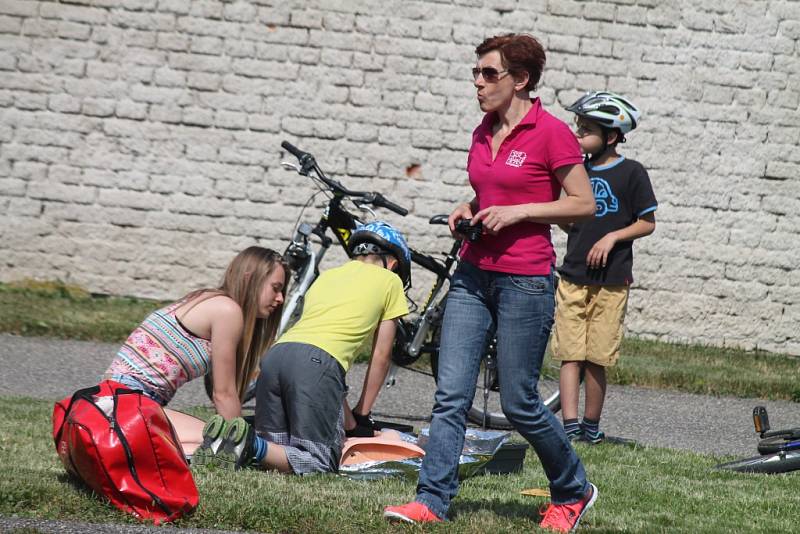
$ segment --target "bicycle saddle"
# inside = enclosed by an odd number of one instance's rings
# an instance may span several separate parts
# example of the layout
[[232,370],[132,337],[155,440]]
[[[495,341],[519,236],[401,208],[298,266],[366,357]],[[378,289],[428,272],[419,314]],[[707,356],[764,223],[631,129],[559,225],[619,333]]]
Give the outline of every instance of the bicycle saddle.
[[429,224],[439,224],[446,225],[448,222],[448,214],[439,214],[432,216],[429,220]]

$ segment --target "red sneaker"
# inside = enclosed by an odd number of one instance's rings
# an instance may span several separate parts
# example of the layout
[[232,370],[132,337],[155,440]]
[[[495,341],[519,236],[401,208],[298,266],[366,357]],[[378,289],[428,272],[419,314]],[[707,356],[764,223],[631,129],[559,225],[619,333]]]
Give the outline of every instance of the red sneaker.
[[539,526],[544,529],[565,533],[576,530],[581,519],[597,499],[598,493],[596,486],[590,483],[590,490],[582,500],[571,504],[561,504],[561,505],[550,503]]
[[440,522],[444,521],[435,514],[424,504],[415,501],[399,506],[389,506],[384,508],[384,518],[391,520],[398,520],[414,524],[419,523],[425,523]]

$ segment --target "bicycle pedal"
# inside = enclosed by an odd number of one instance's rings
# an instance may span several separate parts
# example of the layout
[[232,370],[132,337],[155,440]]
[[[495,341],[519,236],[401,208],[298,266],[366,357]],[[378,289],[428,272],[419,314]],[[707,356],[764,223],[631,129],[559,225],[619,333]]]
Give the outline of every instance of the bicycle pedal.
[[763,435],[770,430],[770,425],[768,416],[766,408],[763,406],[756,406],[753,410],[753,420],[756,433]]

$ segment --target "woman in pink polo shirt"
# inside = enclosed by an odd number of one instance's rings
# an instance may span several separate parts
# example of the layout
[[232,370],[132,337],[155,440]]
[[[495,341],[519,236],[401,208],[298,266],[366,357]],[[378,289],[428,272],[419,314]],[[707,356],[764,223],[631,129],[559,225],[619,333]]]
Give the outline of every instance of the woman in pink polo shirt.
[[549,479],[552,501],[540,526],[565,532],[575,527],[581,516],[593,503],[597,495],[559,422],[543,404],[536,387],[553,320],[555,255],[549,225],[588,218],[595,212],[594,199],[578,142],[567,125],[544,110],[539,99],[529,96],[539,82],[545,61],[545,51],[531,35],[513,34],[488,38],[476,48],[477,64],[473,69],[474,85],[484,118],[473,134],[467,167],[475,198],[455,208],[448,220],[452,233],[461,218],[483,223],[484,234],[477,242],[465,242],[461,252],[462,261],[452,279],[442,328],[437,389],[429,439],[414,502],[385,509],[386,518],[417,522],[445,520],[449,506],[458,489],[457,466],[463,445],[466,413],[473,399],[481,357],[488,339],[496,333],[501,404],[506,417],[534,448]]

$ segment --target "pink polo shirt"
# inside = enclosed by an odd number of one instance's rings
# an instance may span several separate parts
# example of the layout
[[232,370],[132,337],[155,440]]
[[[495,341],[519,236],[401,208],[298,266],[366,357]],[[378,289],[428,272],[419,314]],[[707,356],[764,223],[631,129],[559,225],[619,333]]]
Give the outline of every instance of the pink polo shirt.
[[[495,112],[485,114],[482,122],[474,131],[467,166],[470,183],[475,192],[479,210],[490,206],[553,202],[560,197],[561,185],[553,172],[561,166],[583,164],[583,157],[577,140],[566,124],[543,109],[539,98],[534,98],[529,112],[504,140],[494,160],[491,153],[492,126],[497,120]],[[522,222],[503,229],[495,236],[485,235],[475,243],[465,242],[461,250],[462,258],[484,270],[525,275],[547,275],[555,263],[555,253],[551,240],[550,224]]]

